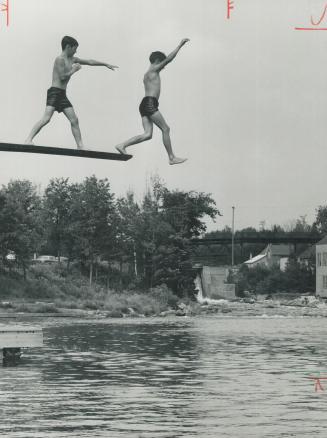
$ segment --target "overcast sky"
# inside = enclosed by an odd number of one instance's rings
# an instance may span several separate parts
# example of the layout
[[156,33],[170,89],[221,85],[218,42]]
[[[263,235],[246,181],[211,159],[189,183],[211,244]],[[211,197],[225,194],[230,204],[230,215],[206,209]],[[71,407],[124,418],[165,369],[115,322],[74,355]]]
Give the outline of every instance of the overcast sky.
[[[128,162],[121,162],[28,154],[0,152],[0,184],[6,184],[12,179],[28,179],[44,188],[50,179],[56,177],[70,177],[72,181],[80,181],[93,174],[100,178],[108,177],[116,195],[123,195],[132,188],[140,200],[150,175],[157,173],[171,189],[193,190],[211,193],[223,215],[215,224],[209,224],[209,230],[231,225],[232,205],[236,207],[236,229],[251,226],[258,227],[262,220],[269,226],[276,223],[284,224],[303,215],[312,223],[317,205],[327,204],[327,80],[327,31],[296,31],[295,26],[310,27],[310,16],[320,19],[326,0],[235,0],[230,20],[226,19],[226,0],[10,0],[11,11],[9,28],[5,24],[5,13],[0,13],[1,92],[0,109],[0,141],[22,143],[33,125],[43,114],[47,89],[51,84],[53,59],[61,53],[60,42],[64,35],[71,35],[79,41],[77,56],[105,61],[120,66],[119,70],[113,72],[102,67],[84,67],[72,77],[67,93],[79,117],[84,142],[90,149],[112,151],[116,144],[142,131],[138,105],[143,96],[143,75],[148,66],[148,55],[155,50],[171,52],[183,37],[188,37],[192,41],[182,49],[173,63],[162,72],[162,90],[160,108],[170,127],[173,145],[177,155],[189,158],[185,164],[169,167],[159,131],[155,130],[153,140],[128,149],[135,157]],[[69,124],[64,116],[56,114],[51,121],[35,139],[36,144],[76,148]],[[327,27],[327,16],[319,26]]]

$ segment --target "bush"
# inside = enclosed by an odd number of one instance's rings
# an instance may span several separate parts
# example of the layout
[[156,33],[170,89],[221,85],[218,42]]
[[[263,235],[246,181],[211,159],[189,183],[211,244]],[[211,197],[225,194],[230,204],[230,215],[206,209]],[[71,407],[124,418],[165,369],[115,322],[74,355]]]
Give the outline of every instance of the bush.
[[[22,312],[39,312],[44,313],[48,312],[55,313],[60,308],[75,308],[95,310],[102,309],[113,315],[133,314],[154,315],[170,308],[177,308],[179,298],[164,284],[147,291],[140,291],[131,290],[120,292],[109,291],[98,285],[89,285],[88,279],[75,274],[67,276],[59,265],[33,265],[29,271],[28,279],[26,281],[13,279],[8,277],[0,276],[0,298],[14,298],[22,300],[16,310]],[[44,300],[51,300],[55,304],[40,304],[36,306],[29,301],[37,299]]]
[[36,305],[33,311],[37,313],[58,313],[60,312],[58,308],[52,303],[43,303]]
[[20,297],[22,294],[23,287],[22,280],[13,279],[9,277],[0,276],[0,298],[4,298],[8,297],[13,298]]
[[150,291],[150,295],[159,302],[162,306],[176,308],[179,298],[168,288],[166,284],[161,285],[151,289]]
[[243,296],[245,290],[258,294],[273,294],[279,292],[287,292],[302,293],[315,290],[315,273],[312,267],[299,264],[296,260],[291,260],[287,263],[285,271],[281,271],[277,265],[270,268],[259,266],[249,269],[247,266],[243,265],[237,274],[233,276],[233,280],[236,284],[236,292],[237,296]]

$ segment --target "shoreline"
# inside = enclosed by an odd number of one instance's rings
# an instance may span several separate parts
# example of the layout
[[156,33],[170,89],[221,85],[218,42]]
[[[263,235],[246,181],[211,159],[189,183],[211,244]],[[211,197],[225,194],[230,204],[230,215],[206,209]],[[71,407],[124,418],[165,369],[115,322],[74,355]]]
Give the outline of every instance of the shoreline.
[[[294,299],[277,298],[258,300],[245,298],[241,298],[230,301],[223,299],[213,300],[204,298],[201,303],[196,301],[182,300],[173,308],[166,304],[164,311],[161,306],[160,312],[148,309],[147,314],[142,313],[135,308],[131,307],[120,309],[106,309],[100,306],[92,309],[79,307],[71,308],[56,306],[51,302],[31,302],[27,303],[19,300],[15,301],[0,302],[0,320],[16,319],[23,318],[89,318],[93,319],[120,318],[147,318],[160,317],[164,318],[169,316],[184,317],[210,316],[227,317],[327,317],[327,304],[324,300],[319,299],[312,295],[300,296]],[[23,307],[24,311],[15,311],[15,308]],[[87,301],[79,303],[87,307]],[[6,309],[2,306],[11,306],[10,309]]]

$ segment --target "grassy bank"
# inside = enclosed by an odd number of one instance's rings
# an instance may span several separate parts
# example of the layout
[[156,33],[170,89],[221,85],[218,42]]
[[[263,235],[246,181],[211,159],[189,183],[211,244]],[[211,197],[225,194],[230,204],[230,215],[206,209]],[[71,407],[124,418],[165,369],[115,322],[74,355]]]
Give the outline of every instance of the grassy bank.
[[157,287],[148,291],[133,290],[115,291],[96,284],[90,286],[87,279],[76,273],[68,273],[66,269],[57,265],[34,265],[28,271],[27,279],[25,281],[18,272],[4,273],[0,274],[0,306],[2,311],[15,312],[56,313],[61,312],[65,309],[79,309],[104,312],[107,316],[142,315],[146,316],[155,315],[178,307],[179,299],[165,285]]

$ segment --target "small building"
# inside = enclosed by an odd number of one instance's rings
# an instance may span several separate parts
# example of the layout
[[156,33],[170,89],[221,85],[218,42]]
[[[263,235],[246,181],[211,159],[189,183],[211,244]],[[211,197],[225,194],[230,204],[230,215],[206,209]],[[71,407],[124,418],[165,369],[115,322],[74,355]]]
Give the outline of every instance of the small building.
[[248,260],[243,263],[250,268],[252,268],[259,265],[264,266],[269,268],[275,266],[279,266],[280,270],[285,270],[289,257],[292,255],[293,251],[292,245],[280,244],[268,244],[266,248],[259,254],[254,257],[252,257]]
[[261,265],[262,266],[267,266],[267,254],[263,253],[260,253],[260,254],[254,257],[253,258],[250,254],[250,259],[244,262],[245,266],[246,265],[250,268]]
[[196,268],[198,273],[195,282],[196,289],[199,291],[199,295],[203,298],[218,299],[235,299],[235,284],[231,284],[227,283],[227,279],[229,274],[229,267],[221,267],[205,266],[197,264]]
[[316,295],[318,296],[327,298],[327,236],[326,236],[316,244]]

